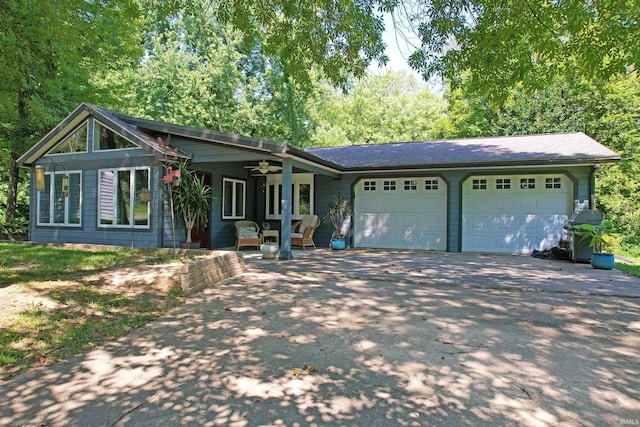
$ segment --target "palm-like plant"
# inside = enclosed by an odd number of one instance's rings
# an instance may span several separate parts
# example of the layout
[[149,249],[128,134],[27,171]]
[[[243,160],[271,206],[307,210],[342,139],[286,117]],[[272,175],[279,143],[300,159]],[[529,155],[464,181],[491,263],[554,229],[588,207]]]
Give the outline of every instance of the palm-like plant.
[[333,200],[328,206],[328,210],[323,219],[327,223],[331,223],[334,227],[334,238],[340,238],[344,237],[343,227],[344,227],[346,218],[351,215],[351,207],[348,201],[344,195],[340,193],[335,196]]
[[204,176],[198,176],[195,170],[188,169],[186,161],[180,164],[181,173],[180,180],[180,184],[173,188],[172,193],[174,208],[178,214],[181,214],[185,224],[186,232],[186,243],[192,242],[192,230],[200,228],[207,224],[209,208],[212,198],[212,188],[204,182]]

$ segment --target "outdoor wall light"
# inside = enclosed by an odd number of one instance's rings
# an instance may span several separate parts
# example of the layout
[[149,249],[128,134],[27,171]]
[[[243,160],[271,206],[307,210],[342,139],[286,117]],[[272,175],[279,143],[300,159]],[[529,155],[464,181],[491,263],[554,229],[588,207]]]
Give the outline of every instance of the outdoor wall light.
[[[45,170],[44,166],[36,165],[35,168],[36,190],[39,191],[45,191]],[[66,171],[61,180],[61,193],[64,198],[68,197],[69,191],[69,177]],[[66,170],[63,165],[59,165],[48,159],[44,159],[51,161],[53,165],[53,175],[55,180],[56,168],[60,166]]]
[[45,187],[45,171],[44,167],[40,166],[36,166],[35,168],[36,186],[36,190],[39,191],[44,191]]

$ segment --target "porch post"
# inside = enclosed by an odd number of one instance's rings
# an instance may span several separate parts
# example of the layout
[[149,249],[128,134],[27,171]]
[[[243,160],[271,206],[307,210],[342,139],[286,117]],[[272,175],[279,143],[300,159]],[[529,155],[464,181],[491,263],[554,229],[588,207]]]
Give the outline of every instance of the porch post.
[[291,248],[291,233],[293,196],[292,191],[292,160],[289,158],[283,158],[282,163],[282,182],[281,205],[281,221],[280,244],[280,251],[279,260],[289,260],[293,259]]

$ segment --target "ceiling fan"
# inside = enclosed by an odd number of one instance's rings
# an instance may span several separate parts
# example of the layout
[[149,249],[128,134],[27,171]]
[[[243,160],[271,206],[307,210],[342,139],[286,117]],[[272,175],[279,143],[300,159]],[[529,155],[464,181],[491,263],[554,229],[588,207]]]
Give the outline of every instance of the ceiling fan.
[[282,168],[283,167],[270,165],[268,161],[264,160],[260,162],[259,162],[258,166],[245,166],[245,168],[248,168],[252,170],[250,171],[258,171],[263,174],[267,174],[269,172],[273,172],[278,171],[282,169]]

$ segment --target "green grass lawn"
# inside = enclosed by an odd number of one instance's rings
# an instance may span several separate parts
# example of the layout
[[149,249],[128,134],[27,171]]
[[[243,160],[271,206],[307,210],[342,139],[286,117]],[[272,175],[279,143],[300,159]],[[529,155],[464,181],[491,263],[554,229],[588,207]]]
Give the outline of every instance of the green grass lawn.
[[617,269],[631,275],[640,277],[640,255],[636,255],[635,253],[621,252],[616,254],[624,257],[634,262],[634,264],[629,264],[620,262],[616,262],[615,267]]
[[109,272],[113,269],[149,264],[182,262],[168,251],[122,249],[112,250],[97,250],[15,243],[0,243],[0,296],[4,301],[4,308],[0,308],[0,379],[5,379],[27,368],[60,360],[122,336],[171,309],[183,301],[181,290],[174,283],[166,283],[162,286],[138,286],[134,282],[118,286],[108,282]]

